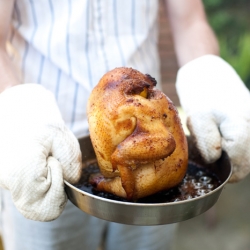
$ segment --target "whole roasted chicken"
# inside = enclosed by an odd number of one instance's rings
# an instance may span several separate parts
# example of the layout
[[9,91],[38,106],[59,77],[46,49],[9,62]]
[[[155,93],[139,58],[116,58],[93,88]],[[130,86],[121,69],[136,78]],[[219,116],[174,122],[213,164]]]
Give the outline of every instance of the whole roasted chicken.
[[101,174],[94,175],[90,178],[90,182],[97,190],[107,192],[131,200],[135,200],[173,187],[179,184],[184,177],[187,169],[188,159],[188,152],[186,138],[176,109],[168,97],[163,93],[155,88],[156,84],[156,80],[149,75],[141,73],[135,69],[122,67],[110,71],[101,78],[98,84],[93,90],[89,99],[87,108],[90,136],[96,155]]

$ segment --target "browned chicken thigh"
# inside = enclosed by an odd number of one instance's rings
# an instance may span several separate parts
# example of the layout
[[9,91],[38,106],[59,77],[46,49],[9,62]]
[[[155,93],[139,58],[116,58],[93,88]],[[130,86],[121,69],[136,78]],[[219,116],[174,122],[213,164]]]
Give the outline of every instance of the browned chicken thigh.
[[160,91],[155,88],[156,80],[149,75],[145,75],[134,69],[122,67],[123,68],[117,68],[105,74],[93,90],[88,102],[88,117],[90,136],[96,155],[101,174],[93,175],[89,181],[97,190],[107,192],[131,200],[135,200],[175,186],[181,182],[186,173],[188,161],[188,152],[186,138],[176,109],[168,97]]

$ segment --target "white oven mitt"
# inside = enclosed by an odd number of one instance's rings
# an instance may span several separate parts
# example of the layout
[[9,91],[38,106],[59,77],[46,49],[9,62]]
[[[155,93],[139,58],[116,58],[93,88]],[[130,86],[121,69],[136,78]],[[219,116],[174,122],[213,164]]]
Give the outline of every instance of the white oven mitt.
[[248,90],[233,68],[226,62],[218,56],[210,55],[206,55],[192,61],[183,66],[178,72],[176,85],[181,105],[187,116],[187,125],[196,142],[198,150],[200,151],[202,157],[209,163],[216,161],[221,155],[222,150],[226,151],[230,158],[233,169],[233,173],[230,182],[238,181],[245,177],[250,171],[250,95]]
[[78,181],[81,171],[81,154],[78,142],[72,133],[66,127],[62,119],[55,100],[52,94],[41,86],[37,84],[24,84],[7,89],[0,94],[0,187],[10,190],[15,206],[26,218],[41,221],[49,221],[57,218],[63,210],[67,202],[67,198],[64,188],[64,179],[71,183]]

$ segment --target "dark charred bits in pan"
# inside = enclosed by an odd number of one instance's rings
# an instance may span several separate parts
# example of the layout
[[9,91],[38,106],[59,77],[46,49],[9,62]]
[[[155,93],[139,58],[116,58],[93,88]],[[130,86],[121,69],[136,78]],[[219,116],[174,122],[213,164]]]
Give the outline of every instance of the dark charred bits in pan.
[[[198,165],[190,161],[188,165],[188,170],[186,175],[182,182],[177,186],[171,189],[157,193],[153,195],[137,200],[137,203],[164,203],[180,201],[188,200],[194,198],[202,196],[210,192],[219,186],[220,186],[221,182],[217,176],[208,169]],[[93,174],[99,173],[99,168],[96,161],[87,164],[86,168],[83,169],[82,177],[78,184],[74,185],[79,189],[91,194],[104,198],[118,201],[122,201],[127,202],[127,200],[108,193],[96,191],[94,187],[89,183],[89,177]]]

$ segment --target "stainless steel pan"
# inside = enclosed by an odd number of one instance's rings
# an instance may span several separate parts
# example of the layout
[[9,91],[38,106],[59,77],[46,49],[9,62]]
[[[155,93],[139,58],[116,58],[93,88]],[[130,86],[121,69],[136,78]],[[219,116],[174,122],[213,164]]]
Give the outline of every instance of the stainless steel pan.
[[[205,195],[195,198],[187,200],[165,203],[155,203],[149,204],[118,201],[104,198],[83,191],[65,181],[65,189],[69,199],[72,203],[84,212],[104,220],[120,223],[134,225],[157,225],[174,223],[186,220],[201,214],[203,213],[213,206],[217,201],[225,185],[230,177],[232,170],[229,159],[225,152],[224,152],[219,160],[213,164],[208,165],[203,162],[196,151],[191,139],[188,136],[189,148],[189,159],[206,168],[210,168],[211,171],[217,175],[221,182],[221,183],[217,188]],[[83,163],[95,159],[95,155],[89,136],[79,139],[81,149],[83,154]]]

